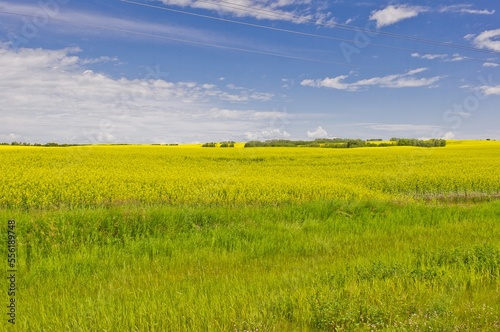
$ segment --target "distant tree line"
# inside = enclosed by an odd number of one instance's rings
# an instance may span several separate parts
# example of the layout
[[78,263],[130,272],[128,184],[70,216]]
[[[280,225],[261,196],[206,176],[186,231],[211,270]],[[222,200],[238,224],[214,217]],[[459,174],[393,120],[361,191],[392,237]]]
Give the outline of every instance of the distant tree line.
[[226,142],[217,143],[213,142],[207,143],[202,144],[202,147],[217,147],[219,144],[219,147],[223,148],[234,147],[236,142],[232,141],[224,141]]
[[391,142],[395,142],[395,145],[400,146],[407,146],[428,147],[442,147],[446,146],[446,140],[442,139],[434,139],[424,140],[405,138],[391,138],[390,140]]
[[333,148],[346,148],[369,147],[400,146],[434,147],[439,147],[446,146],[446,140],[442,139],[436,139],[424,140],[404,138],[394,138],[389,141],[391,142],[384,142],[380,139],[371,139],[365,141],[361,139],[332,138],[330,139],[317,139],[313,141],[276,139],[263,141],[253,140],[246,143],[244,147],[310,147]]
[[35,143],[21,142],[14,141],[10,143],[0,143],[0,145],[7,146],[9,145],[14,146],[35,146],[54,147],[61,147],[76,146],[76,144],[60,144],[53,142],[51,142],[44,144]]
[[366,145],[362,139],[357,139],[331,138],[333,139],[317,139],[313,141],[297,140],[286,140],[280,139],[261,141],[256,140],[250,141],[245,144],[245,147],[313,147],[336,148],[346,148],[361,147]]
[[[300,140],[292,140],[276,139],[263,141],[253,140],[245,143],[244,147],[310,147],[333,148],[345,148],[368,147],[403,146],[430,147],[442,147],[446,146],[446,140],[442,139],[434,139],[424,140],[409,138],[398,138],[392,137],[389,142],[383,142],[382,139],[369,139],[365,141],[361,139],[331,138],[326,138],[316,139],[312,141]],[[14,142],[8,143],[0,143],[0,145],[23,146],[65,147],[74,146],[81,146],[78,144],[59,144],[54,142],[50,142],[45,144],[21,142]],[[220,143],[212,142],[204,143],[201,147],[219,147],[223,148],[234,147],[236,142],[232,141],[225,141]],[[179,144],[152,144],[155,145],[176,146]],[[128,145],[126,144],[113,144],[116,145]]]

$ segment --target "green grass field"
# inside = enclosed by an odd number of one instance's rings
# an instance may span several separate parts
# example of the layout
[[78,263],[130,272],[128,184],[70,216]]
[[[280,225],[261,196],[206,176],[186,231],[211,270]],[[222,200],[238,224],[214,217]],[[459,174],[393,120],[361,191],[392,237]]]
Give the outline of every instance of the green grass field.
[[[7,236],[8,219],[16,219],[18,265],[15,327],[3,315],[2,329],[22,331],[431,331],[499,331],[500,327],[500,213],[498,170],[500,146],[497,142],[455,142],[444,148],[431,149],[394,147],[341,150],[307,148],[213,150],[152,147],[93,147],[81,154],[82,148],[0,148],[2,162],[0,179],[1,231]],[[8,284],[5,280],[2,298],[6,312]],[[7,245],[1,248],[7,270]]]

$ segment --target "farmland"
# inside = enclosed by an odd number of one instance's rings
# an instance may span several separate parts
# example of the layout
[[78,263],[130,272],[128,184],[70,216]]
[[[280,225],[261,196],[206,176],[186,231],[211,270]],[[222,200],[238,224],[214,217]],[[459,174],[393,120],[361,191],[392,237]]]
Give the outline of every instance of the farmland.
[[111,330],[164,331],[418,331],[428,329],[444,331],[500,330],[500,171],[500,142],[490,141],[451,141],[445,148],[391,147],[345,149],[301,148],[198,148],[178,146],[126,146],[20,147],[0,146],[0,218],[4,235],[10,218],[17,221],[19,261],[18,331],[107,331]]

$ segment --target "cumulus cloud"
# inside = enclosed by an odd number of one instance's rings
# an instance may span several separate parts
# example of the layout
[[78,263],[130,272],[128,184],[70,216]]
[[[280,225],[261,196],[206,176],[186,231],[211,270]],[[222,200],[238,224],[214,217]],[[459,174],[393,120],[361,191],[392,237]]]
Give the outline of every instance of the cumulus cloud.
[[278,128],[275,128],[269,127],[262,130],[247,132],[245,134],[245,138],[248,140],[258,140],[279,139],[284,139],[289,138],[292,136],[287,132]]
[[472,42],[475,46],[481,49],[487,49],[500,52],[500,40],[497,39],[500,37],[500,29],[496,29],[494,30],[490,30],[484,31],[475,37]]
[[500,85],[498,86],[481,86],[480,88],[481,92],[485,95],[500,95]]
[[427,68],[418,68],[402,74],[397,74],[380,77],[376,77],[365,79],[350,83],[343,81],[349,76],[343,75],[334,78],[316,79],[306,79],[301,82],[301,86],[306,86],[320,88],[327,88],[350,91],[356,91],[363,87],[372,86],[377,86],[387,88],[404,88],[417,87],[432,86],[442,78],[438,76],[427,78],[417,78],[414,76],[427,70]]
[[149,142],[153,140],[190,141],[209,137],[224,139],[240,135],[252,128],[264,126],[273,120],[282,118],[286,115],[280,112],[234,111],[221,109],[214,111],[214,106],[221,103],[236,103],[244,105],[249,102],[256,103],[272,98],[272,94],[244,88],[237,90],[226,89],[209,82],[172,82],[148,76],[136,79],[116,78],[88,69],[88,64],[97,62],[105,58],[88,59],[80,57],[81,50],[75,47],[56,50],[22,48],[14,51],[6,44],[0,44],[0,100],[2,100],[0,130],[0,137],[7,139],[9,133],[16,133],[16,139],[42,143],[49,141],[83,143],[126,142]]
[[320,138],[324,138],[328,137],[328,134],[326,130],[325,130],[320,126],[314,131],[307,131],[307,137],[310,138],[316,139]]
[[481,10],[475,9],[471,9],[472,5],[468,4],[458,4],[460,5],[442,6],[437,9],[422,6],[400,5],[389,5],[383,9],[373,11],[368,19],[376,21],[377,27],[379,28],[391,25],[404,20],[416,17],[420,14],[427,12],[454,13],[484,15],[491,15],[495,13],[495,10],[489,10],[485,9]]
[[385,8],[381,10],[376,10],[371,13],[370,20],[375,20],[378,28],[391,25],[403,20],[415,17],[421,13],[429,10],[425,7],[418,6],[398,5],[390,5]]

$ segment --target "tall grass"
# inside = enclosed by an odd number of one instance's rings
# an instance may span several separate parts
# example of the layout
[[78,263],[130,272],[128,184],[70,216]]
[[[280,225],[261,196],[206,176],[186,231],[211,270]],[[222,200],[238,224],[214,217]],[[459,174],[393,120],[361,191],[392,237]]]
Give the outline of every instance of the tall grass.
[[[428,329],[443,331],[495,331],[500,329],[500,221],[500,202],[453,205],[412,203],[342,202],[318,201],[312,203],[230,207],[198,206],[142,206],[138,205],[52,210],[2,210],[0,220],[16,219],[20,254],[17,331],[258,331],[417,331]],[[2,245],[2,255],[6,256],[6,248]],[[1,232],[7,233],[5,221]]]

